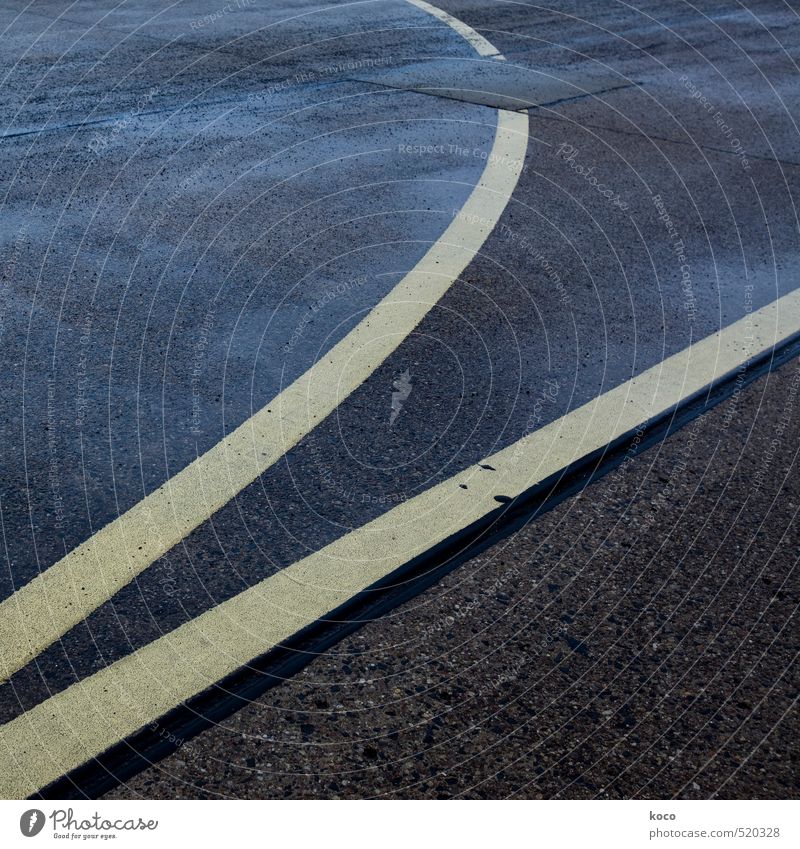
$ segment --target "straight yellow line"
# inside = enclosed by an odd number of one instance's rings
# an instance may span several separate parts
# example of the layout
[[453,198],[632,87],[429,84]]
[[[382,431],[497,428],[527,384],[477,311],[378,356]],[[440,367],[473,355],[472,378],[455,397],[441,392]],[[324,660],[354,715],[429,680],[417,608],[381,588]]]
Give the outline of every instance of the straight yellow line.
[[[11,676],[136,577],[266,471],[328,415],[394,351],[449,288],[480,249],[509,202],[523,166],[528,140],[528,115],[498,109],[496,134],[486,167],[461,211],[422,259],[384,299],[320,361],[224,439],[122,515],[0,603],[0,682]],[[485,40],[464,24],[417,0],[408,0],[453,25],[484,56]]]
[[0,770],[0,799],[27,796],[160,717],[164,713],[280,643],[419,554],[497,508],[495,494],[516,495],[669,409],[800,330],[800,289],[699,342],[482,461],[496,471],[472,467],[397,507],[104,669],[61,692],[0,728],[0,739],[8,752]]

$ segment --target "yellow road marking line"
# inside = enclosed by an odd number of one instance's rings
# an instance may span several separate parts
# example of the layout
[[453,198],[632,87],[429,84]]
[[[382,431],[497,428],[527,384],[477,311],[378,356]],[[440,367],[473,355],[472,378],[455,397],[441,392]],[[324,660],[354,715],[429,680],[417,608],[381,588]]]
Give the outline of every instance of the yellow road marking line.
[[[328,415],[394,351],[449,288],[480,249],[509,202],[524,163],[528,139],[528,115],[499,109],[495,137],[484,171],[461,211],[422,259],[362,321],[309,370],[238,428],[160,487],[0,603],[0,682],[11,676],[136,577],[265,472]],[[462,23],[420,0],[407,0],[448,23],[484,56],[488,42]],[[491,55],[500,58],[493,46]]]
[[504,56],[485,38],[466,24],[443,10],[431,5],[423,0],[406,0],[410,3],[425,11],[448,25],[461,35],[481,56],[505,60]]
[[27,796],[123,739],[320,618],[395,569],[498,507],[495,494],[514,496],[659,415],[800,330],[800,293],[799,289],[680,352],[482,461],[496,471],[470,468],[406,502],[133,653],[48,699],[0,728],[0,739],[8,752],[0,773],[0,799]]

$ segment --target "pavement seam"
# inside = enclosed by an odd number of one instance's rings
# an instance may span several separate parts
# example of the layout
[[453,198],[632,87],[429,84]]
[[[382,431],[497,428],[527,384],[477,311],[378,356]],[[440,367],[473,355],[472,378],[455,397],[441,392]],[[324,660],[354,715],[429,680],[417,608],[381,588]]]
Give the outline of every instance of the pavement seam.
[[[688,141],[653,135],[642,130],[638,131],[627,130],[588,123],[564,116],[556,115],[536,114],[530,116],[545,120],[578,125],[584,128],[619,134],[640,139],[644,138],[649,140],[675,144],[705,151],[710,151],[734,157],[738,159],[741,158],[732,150],[699,143],[695,141]],[[772,158],[757,154],[748,153],[748,158],[772,164],[786,165],[792,167],[800,167],[800,163],[777,158]]]

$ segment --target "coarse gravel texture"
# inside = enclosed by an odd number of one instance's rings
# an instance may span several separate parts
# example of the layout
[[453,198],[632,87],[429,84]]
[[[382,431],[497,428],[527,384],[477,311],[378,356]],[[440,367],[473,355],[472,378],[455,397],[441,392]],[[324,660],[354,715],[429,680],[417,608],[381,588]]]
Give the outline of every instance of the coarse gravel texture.
[[795,473],[800,435],[800,361],[794,360],[743,389],[738,383],[732,398],[467,563],[427,592],[348,638],[294,677],[106,796],[110,798],[782,798],[797,796],[797,622],[798,481]]

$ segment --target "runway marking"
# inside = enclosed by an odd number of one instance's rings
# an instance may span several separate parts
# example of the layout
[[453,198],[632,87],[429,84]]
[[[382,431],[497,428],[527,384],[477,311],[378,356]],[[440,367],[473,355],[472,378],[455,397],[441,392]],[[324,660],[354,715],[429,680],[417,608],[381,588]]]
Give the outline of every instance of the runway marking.
[[[0,603],[0,681],[7,679],[124,587],[266,471],[326,417],[396,349],[452,285],[485,242],[509,202],[524,163],[528,140],[528,115],[498,109],[495,137],[484,172],[458,215],[420,261],[362,321],[309,370],[243,424],[145,498]],[[420,0],[407,0],[448,24],[483,56],[503,59],[496,49],[470,27]]]
[[800,293],[799,289],[676,354],[482,461],[491,471],[475,465],[397,507],[111,665],[48,699],[0,728],[0,739],[10,754],[0,774],[0,798],[16,798],[29,795],[157,719],[166,712],[292,636],[405,563],[498,507],[497,494],[513,497],[665,412],[800,331]]

